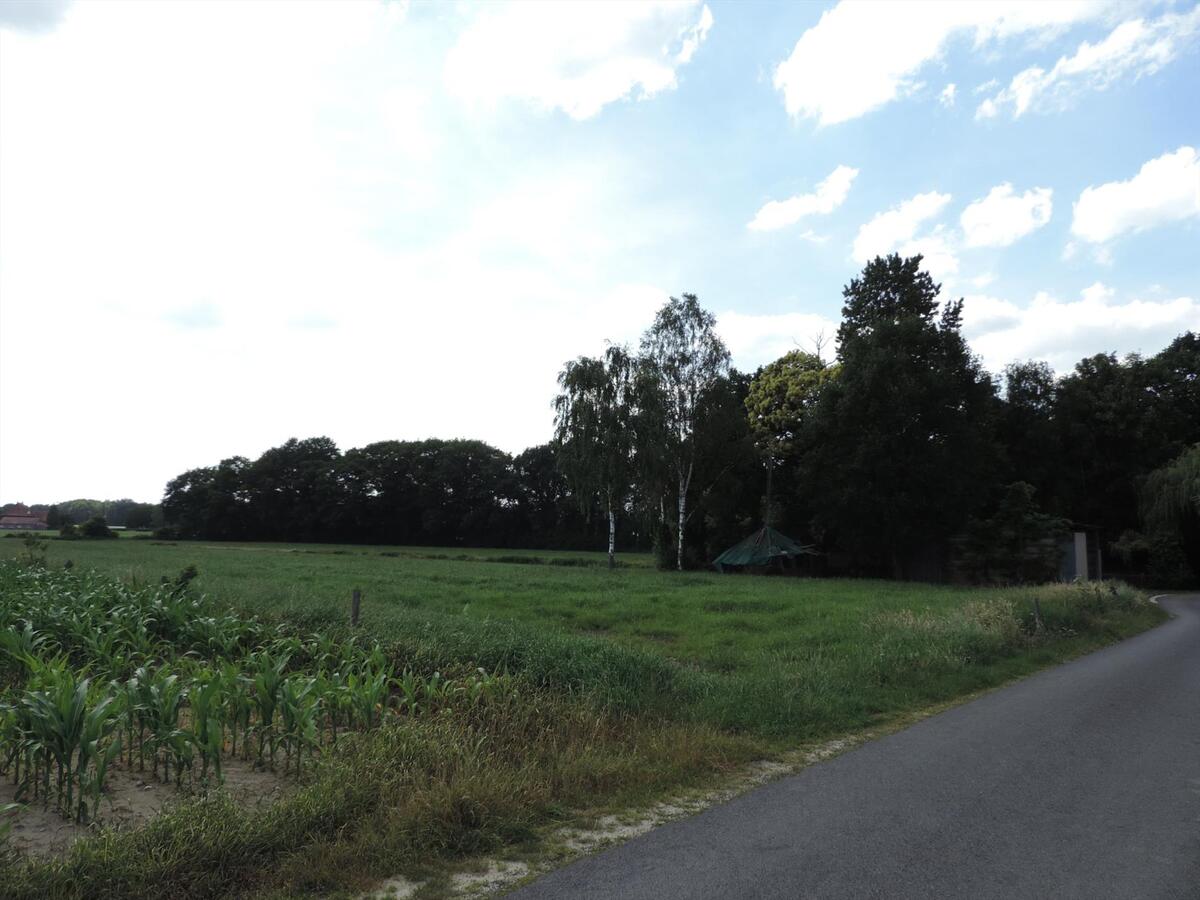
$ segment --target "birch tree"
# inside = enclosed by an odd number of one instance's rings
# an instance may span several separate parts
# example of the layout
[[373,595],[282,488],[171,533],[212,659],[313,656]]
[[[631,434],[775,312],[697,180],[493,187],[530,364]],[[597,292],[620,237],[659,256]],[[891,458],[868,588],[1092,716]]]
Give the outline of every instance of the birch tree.
[[590,503],[598,497],[604,508],[608,521],[608,566],[614,568],[617,518],[630,493],[633,474],[633,402],[634,362],[626,348],[611,345],[601,358],[581,357],[566,364],[559,376],[560,393],[555,400],[556,419],[555,423],[560,465],[572,489],[583,503]]
[[641,350],[644,361],[658,383],[661,396],[663,452],[676,483],[677,493],[677,533],[676,568],[683,569],[685,528],[688,517],[688,500],[698,453],[696,430],[698,414],[708,391],[729,371],[730,355],[715,331],[715,317],[700,306],[696,295],[684,293],[682,299],[673,297],[659,310],[653,323],[642,339]]

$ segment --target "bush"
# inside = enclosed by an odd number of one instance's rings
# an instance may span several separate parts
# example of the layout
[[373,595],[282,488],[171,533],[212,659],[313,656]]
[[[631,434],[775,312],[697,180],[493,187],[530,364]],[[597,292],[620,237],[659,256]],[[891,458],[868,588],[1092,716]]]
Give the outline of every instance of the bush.
[[1131,530],[1125,530],[1118,540],[1110,543],[1109,548],[1130,574],[1138,577],[1140,582],[1162,588],[1186,588],[1195,583],[1180,542],[1176,535],[1161,530],[1148,535]]
[[59,538],[65,540],[77,540],[81,538],[79,528],[74,524],[70,522],[65,522],[59,530]]
[[967,578],[975,583],[1026,584],[1050,581],[1057,576],[1062,553],[1060,543],[1070,533],[1066,520],[1042,513],[1033,499],[1035,489],[1027,483],[1015,482],[1007,486],[994,514],[986,519],[972,519],[960,544],[958,567]]
[[119,536],[109,528],[105,519],[103,516],[93,516],[77,528],[80,536],[87,539],[114,539]]

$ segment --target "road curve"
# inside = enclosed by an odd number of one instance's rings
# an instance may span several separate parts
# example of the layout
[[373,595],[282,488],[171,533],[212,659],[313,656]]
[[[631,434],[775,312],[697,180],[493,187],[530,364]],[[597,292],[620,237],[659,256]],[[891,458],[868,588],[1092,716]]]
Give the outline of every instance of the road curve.
[[520,900],[763,898],[1175,898],[1200,899],[1200,596],[1175,596],[1160,601],[1175,617],[1156,629],[1012,685],[696,815],[560,869],[509,895]]

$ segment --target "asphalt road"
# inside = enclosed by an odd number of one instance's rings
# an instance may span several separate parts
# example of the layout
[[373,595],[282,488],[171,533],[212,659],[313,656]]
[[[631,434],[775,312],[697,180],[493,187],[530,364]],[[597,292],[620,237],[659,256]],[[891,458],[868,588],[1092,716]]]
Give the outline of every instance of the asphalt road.
[[699,814],[558,870],[511,895],[522,900],[592,898],[666,900],[677,898],[1052,898],[1200,898],[1200,596],[1162,599],[1175,618],[1154,630],[1012,685]]

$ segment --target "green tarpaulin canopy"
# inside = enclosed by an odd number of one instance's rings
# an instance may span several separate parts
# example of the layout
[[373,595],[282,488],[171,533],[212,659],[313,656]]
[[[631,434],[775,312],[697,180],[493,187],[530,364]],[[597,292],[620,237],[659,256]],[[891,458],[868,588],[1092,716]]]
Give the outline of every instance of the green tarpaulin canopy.
[[801,545],[769,526],[765,526],[758,531],[727,550],[714,560],[715,567],[720,571],[724,571],[726,567],[755,566],[765,566],[777,559],[790,559],[803,555],[816,555],[811,546]]

